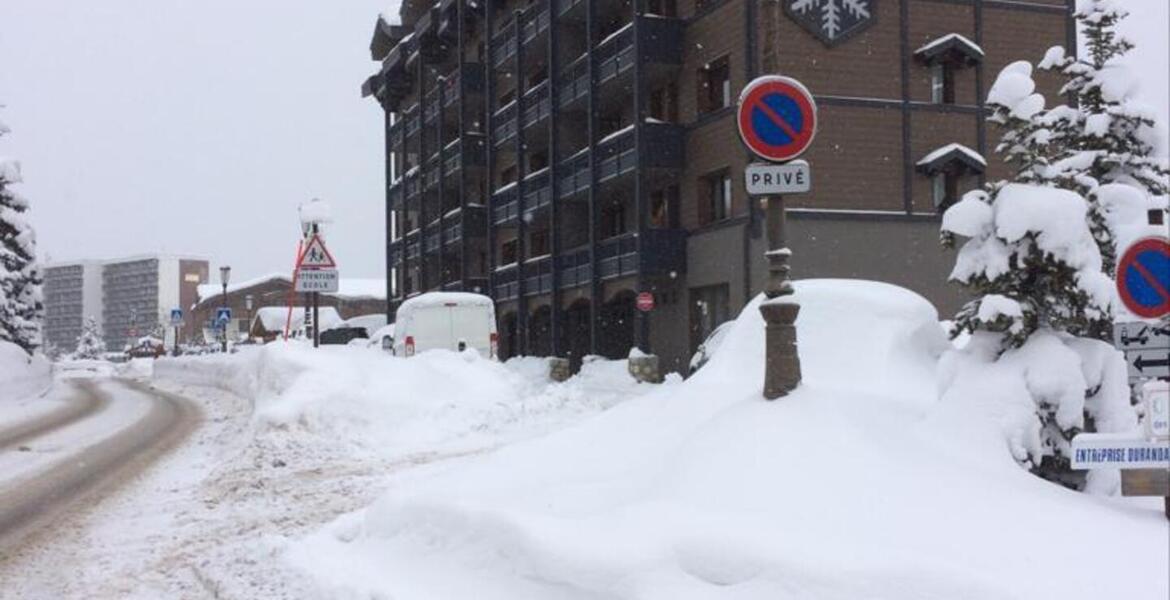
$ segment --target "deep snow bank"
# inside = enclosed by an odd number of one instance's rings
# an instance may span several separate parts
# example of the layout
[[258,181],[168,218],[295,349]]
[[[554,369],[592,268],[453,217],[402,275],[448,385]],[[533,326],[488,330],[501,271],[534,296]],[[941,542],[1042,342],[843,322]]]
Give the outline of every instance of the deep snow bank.
[[620,405],[574,427],[451,466],[403,475],[381,500],[289,548],[284,559],[314,576],[326,596],[417,598],[798,598],[837,599],[1166,598],[1167,526],[1159,512],[1068,491],[1032,477],[1016,466],[1001,436],[968,436],[938,427],[958,422],[925,418],[935,410],[935,362],[945,343],[934,309],[916,295],[888,285],[848,281],[807,281],[796,284],[802,311],[798,324],[805,384],[788,397],[772,403],[760,398],[763,328],[755,303],[746,308],[716,357],[692,380]]
[[479,447],[545,430],[584,415],[607,408],[628,397],[652,390],[651,386],[637,384],[627,375],[624,361],[597,361],[586,364],[581,373],[566,383],[549,383],[546,363],[539,359],[521,359],[502,364],[482,358],[473,352],[430,351],[409,359],[392,357],[378,349],[344,346],[324,346],[316,350],[297,341],[247,348],[236,354],[159,359],[155,364],[154,377],[185,384],[217,386],[252,402],[254,429],[261,434],[294,438],[299,444],[314,443],[344,446],[347,452],[367,451],[386,456],[459,447]]
[[0,340],[0,400],[15,400],[37,394],[46,390],[51,385],[51,365],[43,355],[38,354],[31,357],[17,345]]

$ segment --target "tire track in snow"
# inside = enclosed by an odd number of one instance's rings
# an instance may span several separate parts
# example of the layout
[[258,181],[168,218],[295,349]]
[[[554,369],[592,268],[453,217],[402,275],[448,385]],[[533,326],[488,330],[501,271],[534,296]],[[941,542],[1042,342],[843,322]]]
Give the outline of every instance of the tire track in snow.
[[[130,381],[112,381],[108,387],[122,388],[122,393],[143,394],[152,397],[150,409],[145,415],[96,443],[77,448],[69,455],[35,476],[7,489],[0,489],[0,566],[8,559],[21,543],[31,541],[47,528],[43,527],[83,500],[95,501],[140,471],[184,439],[199,422],[200,411],[184,399]],[[91,397],[89,401],[105,407],[111,400],[109,392],[92,383],[87,383],[78,388]],[[26,434],[23,439],[32,439]]]
[[0,451],[5,450],[57,430],[88,417],[108,407],[108,398],[95,393],[93,382],[79,381],[72,383],[75,389],[73,397],[64,405],[52,411],[25,421],[0,429]]

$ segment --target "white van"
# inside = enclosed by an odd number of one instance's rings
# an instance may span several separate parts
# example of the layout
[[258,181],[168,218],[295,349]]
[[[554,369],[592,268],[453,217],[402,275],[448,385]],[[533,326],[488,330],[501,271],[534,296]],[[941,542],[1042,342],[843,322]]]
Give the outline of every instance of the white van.
[[407,300],[397,309],[394,326],[393,351],[396,356],[408,357],[420,352],[435,349],[446,349],[454,351],[472,348],[485,357],[496,358],[498,349],[498,336],[494,311],[494,303],[489,297],[479,294],[460,292],[430,292]]

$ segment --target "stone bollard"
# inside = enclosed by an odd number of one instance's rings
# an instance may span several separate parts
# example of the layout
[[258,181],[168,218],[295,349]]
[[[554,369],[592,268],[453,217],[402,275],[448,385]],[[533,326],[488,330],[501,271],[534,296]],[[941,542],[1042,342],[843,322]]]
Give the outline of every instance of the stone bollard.
[[638,356],[631,356],[628,360],[628,370],[632,377],[639,382],[648,383],[662,383],[663,379],[659,364],[659,357],[656,355],[647,355],[643,354]]
[[567,380],[571,377],[571,368],[569,358],[548,357],[549,372],[549,376],[552,381],[557,382],[563,382]]
[[784,396],[798,386],[801,380],[801,371],[798,353],[795,322],[801,306],[782,296],[761,303],[760,310],[766,325],[764,398],[771,400]]

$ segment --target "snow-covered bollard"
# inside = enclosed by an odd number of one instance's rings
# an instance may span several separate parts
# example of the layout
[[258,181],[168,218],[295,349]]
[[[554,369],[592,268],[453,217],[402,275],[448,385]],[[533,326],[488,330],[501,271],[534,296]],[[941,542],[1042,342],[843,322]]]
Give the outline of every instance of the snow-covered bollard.
[[628,358],[628,370],[631,376],[637,381],[641,383],[663,383],[663,378],[660,367],[659,356],[651,354],[646,354],[633,347]]
[[567,380],[571,377],[571,366],[568,358],[550,357],[547,359],[549,367],[549,379],[555,382],[563,382]]

